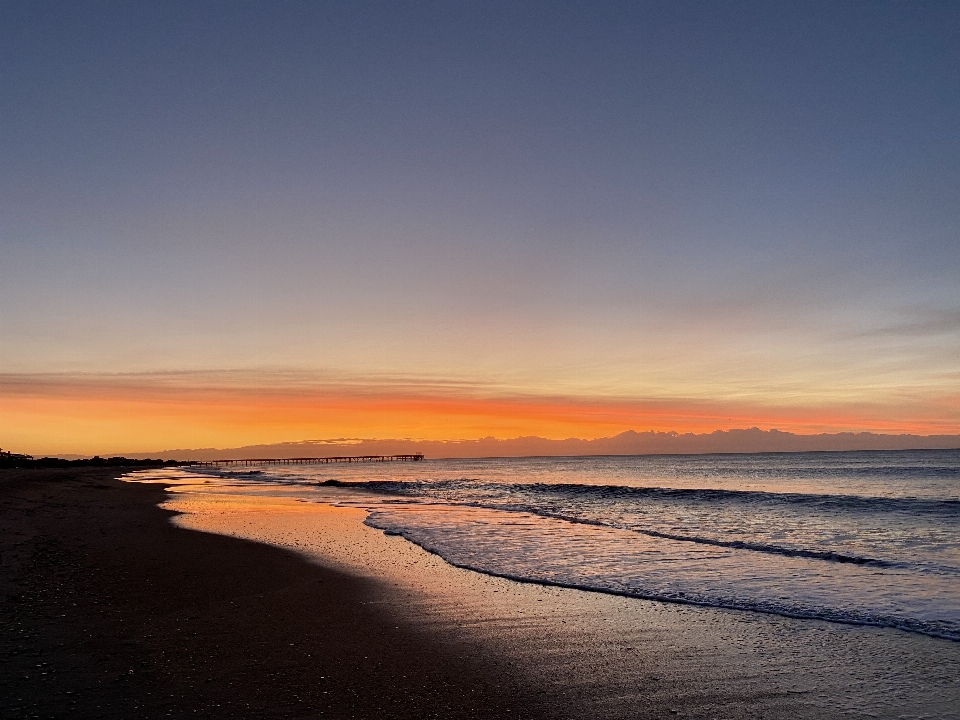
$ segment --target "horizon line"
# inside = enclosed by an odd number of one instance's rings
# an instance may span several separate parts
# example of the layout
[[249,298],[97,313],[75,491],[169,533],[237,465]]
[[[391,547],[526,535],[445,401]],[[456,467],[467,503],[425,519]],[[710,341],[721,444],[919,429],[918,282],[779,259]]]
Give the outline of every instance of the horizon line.
[[[402,438],[338,438],[338,442],[323,439],[251,444],[234,447],[176,448],[148,452],[126,453],[141,458],[152,456],[172,459],[175,454],[188,457],[174,459],[212,459],[212,454],[247,454],[273,448],[284,458],[283,449],[293,452],[306,446],[319,446],[334,452],[336,448],[350,448],[345,454],[395,454],[413,450],[423,452],[431,448],[435,451],[432,459],[480,459],[500,457],[574,457],[793,453],[810,452],[850,452],[960,449],[960,433],[923,435],[899,433],[850,432],[800,434],[776,429],[765,430],[755,427],[731,428],[701,433],[649,430],[645,431],[627,430],[614,435],[588,439],[574,437],[555,439],[529,435],[504,438],[489,436],[471,439],[445,440]],[[491,446],[504,452],[491,454],[462,454],[471,450],[493,450]]]

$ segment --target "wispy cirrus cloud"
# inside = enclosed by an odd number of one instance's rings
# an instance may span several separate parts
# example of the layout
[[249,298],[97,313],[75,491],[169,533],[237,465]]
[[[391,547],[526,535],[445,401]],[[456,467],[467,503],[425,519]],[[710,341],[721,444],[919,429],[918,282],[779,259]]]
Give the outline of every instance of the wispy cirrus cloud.
[[960,309],[912,308],[904,313],[905,317],[901,321],[862,332],[861,337],[900,337],[909,338],[955,334],[960,334]]

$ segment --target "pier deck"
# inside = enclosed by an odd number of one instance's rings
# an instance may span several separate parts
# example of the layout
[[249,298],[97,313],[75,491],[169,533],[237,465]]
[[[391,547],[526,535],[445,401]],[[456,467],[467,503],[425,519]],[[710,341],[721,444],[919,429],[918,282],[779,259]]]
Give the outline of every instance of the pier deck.
[[392,455],[333,456],[327,457],[295,458],[261,458],[190,461],[181,464],[193,466],[220,467],[266,465],[299,465],[370,462],[389,462],[402,461],[415,462],[424,460],[424,454],[396,454]]

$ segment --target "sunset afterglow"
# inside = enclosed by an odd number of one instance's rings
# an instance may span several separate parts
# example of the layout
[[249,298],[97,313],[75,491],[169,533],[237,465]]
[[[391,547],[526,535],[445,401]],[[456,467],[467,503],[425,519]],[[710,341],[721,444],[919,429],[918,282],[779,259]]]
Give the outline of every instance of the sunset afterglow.
[[[490,388],[406,383],[290,384],[290,378],[273,378],[273,387],[252,388],[234,378],[200,377],[87,377],[7,378],[3,386],[5,417],[16,420],[8,441],[35,452],[135,452],[190,447],[227,447],[310,439],[357,438],[406,438],[435,440],[531,436],[559,439],[573,437],[592,439],[635,429],[702,433],[724,428],[760,426],[803,434],[838,431],[948,435],[956,426],[940,418],[957,416],[958,398],[904,397],[888,404],[834,400],[834,404],[804,405],[764,404],[755,398],[724,400],[555,396],[490,391]],[[50,436],[64,438],[51,448]]]
[[139,452],[341,437],[453,439],[526,435],[592,438],[629,430],[706,431],[757,426],[799,432],[960,433],[960,150],[956,141],[960,107],[947,22],[889,7],[870,21],[856,12],[806,13],[799,7],[728,22],[720,8],[585,6],[558,13],[378,8],[374,13],[337,4],[275,8],[126,7],[110,14],[30,11],[0,29],[7,52],[1,83],[9,107],[0,144],[0,446],[32,453]]

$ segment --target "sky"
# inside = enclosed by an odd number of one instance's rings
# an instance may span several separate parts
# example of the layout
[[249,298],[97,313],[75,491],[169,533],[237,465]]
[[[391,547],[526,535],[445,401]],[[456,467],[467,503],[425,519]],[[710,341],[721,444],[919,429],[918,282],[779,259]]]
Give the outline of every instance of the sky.
[[162,2],[0,2],[0,447],[31,453],[132,452],[335,438],[603,437],[627,430],[697,432],[752,426],[796,432],[960,433],[960,5],[954,2]]

